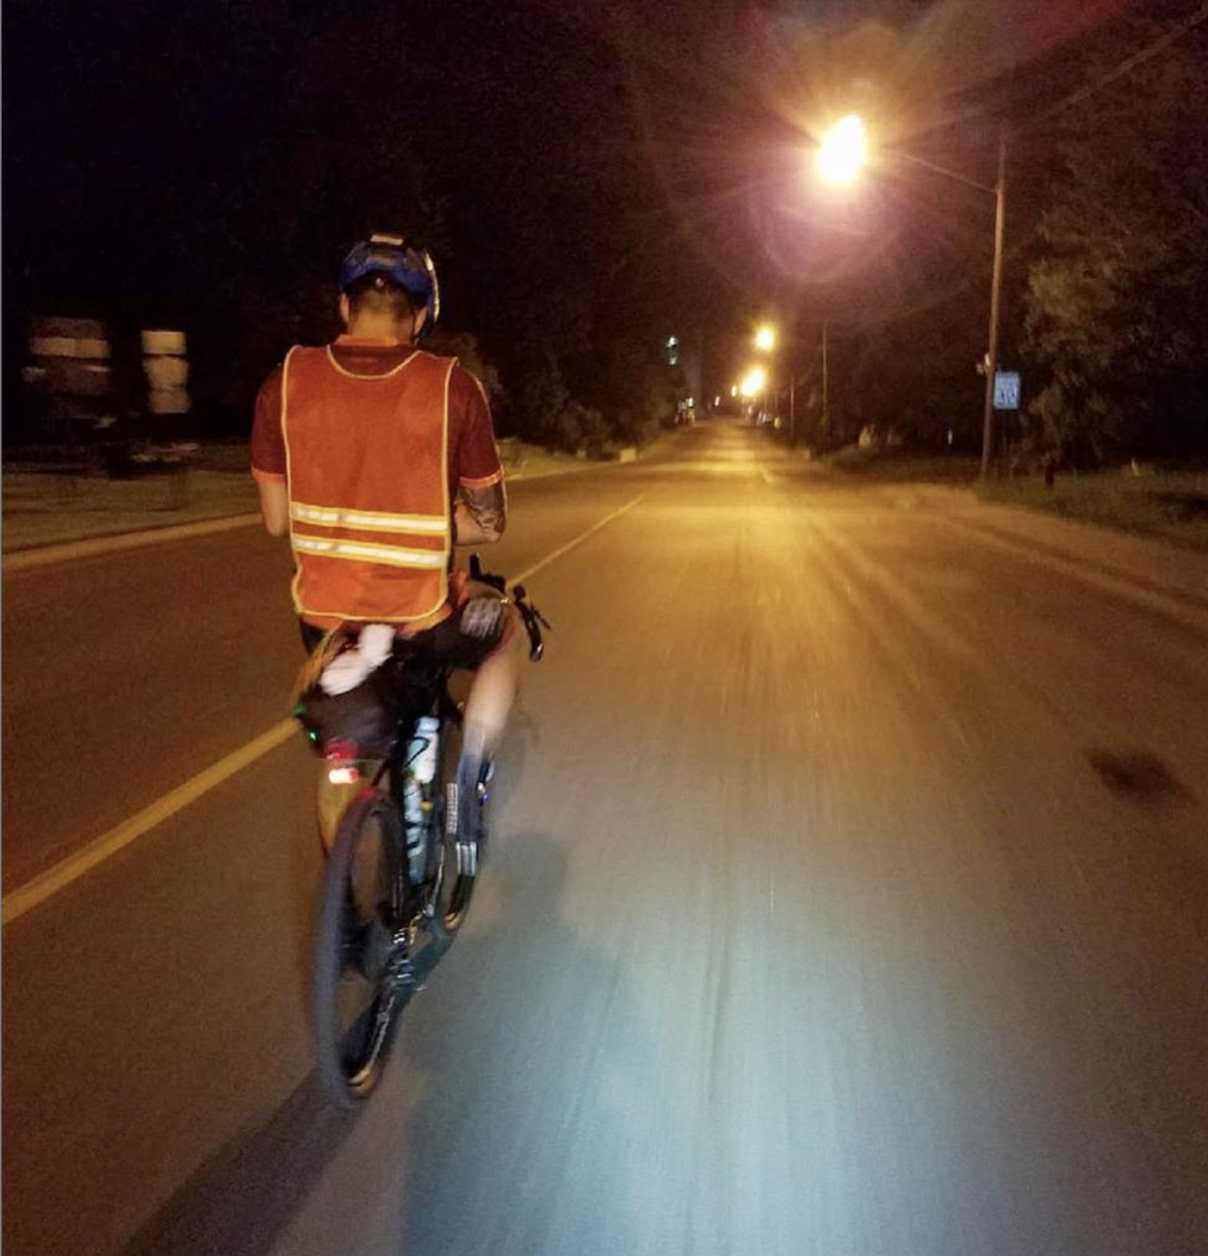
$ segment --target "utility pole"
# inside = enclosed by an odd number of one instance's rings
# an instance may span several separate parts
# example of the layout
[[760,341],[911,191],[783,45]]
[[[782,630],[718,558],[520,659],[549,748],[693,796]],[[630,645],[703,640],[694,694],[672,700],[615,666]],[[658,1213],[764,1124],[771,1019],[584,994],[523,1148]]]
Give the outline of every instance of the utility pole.
[[822,369],[822,424],[824,432],[829,440],[829,411],[828,388],[828,323],[824,320],[822,326],[822,343],[821,347]]
[[1006,123],[1000,126],[998,153],[998,169],[995,190],[996,203],[995,236],[990,315],[987,351],[983,425],[983,439],[980,475],[983,480],[988,476],[993,449],[993,414],[994,386],[998,355],[998,340],[1005,204]]

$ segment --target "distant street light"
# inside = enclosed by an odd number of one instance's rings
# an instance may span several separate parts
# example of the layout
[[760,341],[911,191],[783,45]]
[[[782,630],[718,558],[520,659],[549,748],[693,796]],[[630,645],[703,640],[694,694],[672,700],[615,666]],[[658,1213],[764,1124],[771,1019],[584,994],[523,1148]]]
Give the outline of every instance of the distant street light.
[[846,185],[853,182],[867,161],[868,153],[867,133],[862,118],[852,113],[840,119],[823,135],[815,156],[816,167],[823,180],[831,184]]
[[[773,351],[777,340],[777,331],[771,324],[763,324],[756,331],[753,342],[756,349],[769,354]],[[758,391],[766,392],[770,385],[770,378],[761,366],[753,369],[760,372],[762,377],[759,382]]]
[[762,366],[754,366],[747,373],[741,382],[740,389],[743,396],[749,398],[757,396],[765,390],[767,383],[767,372]]

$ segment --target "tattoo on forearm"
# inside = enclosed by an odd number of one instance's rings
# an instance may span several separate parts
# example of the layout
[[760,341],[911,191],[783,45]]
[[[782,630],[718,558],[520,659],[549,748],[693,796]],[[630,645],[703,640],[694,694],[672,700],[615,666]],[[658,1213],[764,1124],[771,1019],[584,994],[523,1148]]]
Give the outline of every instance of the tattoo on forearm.
[[484,488],[474,488],[460,487],[459,496],[466,506],[475,523],[486,532],[502,532],[506,519],[506,504],[502,482]]

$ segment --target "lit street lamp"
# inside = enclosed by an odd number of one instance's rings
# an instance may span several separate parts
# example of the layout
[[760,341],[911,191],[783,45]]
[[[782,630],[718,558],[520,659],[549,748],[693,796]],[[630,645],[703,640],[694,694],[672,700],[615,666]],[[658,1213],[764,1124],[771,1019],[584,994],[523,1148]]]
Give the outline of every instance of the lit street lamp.
[[[895,150],[895,156],[995,196],[996,204],[993,265],[983,416],[983,438],[980,475],[985,478],[988,472],[993,443],[993,409],[995,376],[997,369],[999,320],[1005,205],[1006,134],[1004,125],[999,134],[997,178],[993,188],[900,150]],[[815,165],[821,178],[831,184],[851,184],[868,159],[867,132],[858,115],[848,115],[839,120],[823,135],[815,154]]]
[[763,392],[767,385],[767,371],[761,366],[752,366],[744,377],[740,385],[740,390],[743,396],[749,398],[754,398]]
[[[756,349],[770,354],[775,348],[778,338],[778,333],[775,327],[769,324],[763,324],[757,329],[753,341]],[[789,417],[789,441],[790,447],[795,445],[795,380],[790,369],[788,383],[790,412]]]
[[824,133],[815,155],[816,168],[823,180],[831,184],[846,185],[853,182],[867,161],[868,151],[867,135],[863,120],[853,113],[840,119]]
[[[771,324],[764,324],[757,329],[753,342],[756,348],[765,352],[771,352],[780,338],[780,332]],[[795,447],[796,441],[795,396],[796,378],[790,362],[788,373],[789,415],[789,433],[788,440],[790,447]],[[822,367],[822,395],[823,417],[828,414],[827,325],[824,321],[822,329],[821,363]],[[791,343],[799,345],[803,342],[798,336],[790,335],[786,338]]]

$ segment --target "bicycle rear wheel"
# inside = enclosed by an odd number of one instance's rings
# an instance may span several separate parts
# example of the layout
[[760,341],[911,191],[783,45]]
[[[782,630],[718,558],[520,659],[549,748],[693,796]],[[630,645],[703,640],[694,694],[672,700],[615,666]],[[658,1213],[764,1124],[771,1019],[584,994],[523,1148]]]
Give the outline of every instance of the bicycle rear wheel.
[[401,827],[397,807],[380,793],[368,791],[348,806],[338,828],[324,877],[315,942],[313,1008],[318,1069],[329,1098],[348,1109],[368,1097],[380,1079],[394,1037],[397,1020],[415,989],[406,948],[396,936],[396,899],[401,857]]

